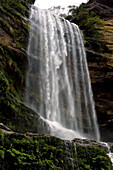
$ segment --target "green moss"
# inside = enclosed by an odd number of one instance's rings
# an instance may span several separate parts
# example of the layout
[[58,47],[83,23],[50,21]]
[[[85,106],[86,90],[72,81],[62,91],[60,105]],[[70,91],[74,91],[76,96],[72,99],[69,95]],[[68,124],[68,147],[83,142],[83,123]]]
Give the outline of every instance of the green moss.
[[1,150],[0,148],[0,158],[3,159],[4,159],[4,152],[5,154],[4,150]]
[[28,15],[28,9],[27,11],[28,7],[28,0],[1,0],[0,3],[1,5],[5,7],[5,8],[10,10],[11,13],[17,13],[17,12],[23,15],[26,15],[26,12]]
[[[9,134],[11,135],[1,133],[0,131],[0,155],[1,159],[0,163],[0,167],[2,166],[3,169],[8,169],[6,168],[13,169],[44,169],[59,169],[57,170],[63,169],[67,170],[72,168],[80,170],[98,170],[102,169],[106,170],[110,170],[111,166],[110,160],[109,159],[104,150],[98,147],[91,147],[78,145],[76,146],[77,154],[75,154],[75,150],[70,149],[75,147],[71,143],[71,148],[66,146],[65,142],[59,139],[54,137],[38,136],[28,136],[16,134]],[[69,160],[73,160],[73,162],[71,161]]]
[[[25,84],[25,76],[27,61],[26,52],[21,49],[26,49],[27,46],[28,36],[29,25],[27,19],[25,18],[29,16],[29,1],[27,0],[1,0],[0,3],[0,13],[1,11],[0,20],[0,27],[3,31],[2,40],[2,42],[0,42],[0,72],[3,72],[6,78],[9,83],[10,91],[10,96],[14,95],[17,98],[22,100]],[[15,105],[10,102],[9,103],[9,99],[8,99],[8,103],[13,110],[16,108]],[[6,107],[3,112],[8,111],[5,109],[9,107]],[[11,101],[11,99],[9,96],[10,100]]]
[[[28,36],[29,25],[27,20],[26,19],[29,15],[29,1],[27,0],[1,0],[0,3],[0,10],[1,14],[0,19],[0,27],[3,31],[4,32],[2,36],[5,37],[2,39],[2,43],[0,43],[0,61],[1,59],[0,66],[2,72],[3,70],[4,74],[8,80],[12,91],[11,93],[18,98],[22,97],[25,84],[25,72],[27,63],[27,59],[25,51],[24,51],[20,48],[26,49],[27,46]],[[8,40],[6,43],[6,36]],[[20,28],[21,26],[21,30]]]
[[[11,91],[13,90],[9,81],[5,75],[5,73],[0,71],[0,121],[2,122],[14,130],[22,132],[30,131],[37,132],[37,117],[38,115],[36,114],[24,105],[15,97],[13,97],[17,94]],[[31,124],[33,125],[32,130],[30,130],[31,128]],[[34,114],[34,118],[33,116]]]
[[[28,138],[23,135],[24,136],[14,135],[15,136],[11,135],[10,136],[5,134],[4,137],[4,144],[0,142],[1,145],[3,145],[5,151],[5,155],[4,152],[0,152],[2,156],[1,157],[1,163],[0,165],[1,167],[3,162],[4,166],[3,168],[6,168],[6,170],[8,165],[11,168],[21,169],[26,168],[37,168],[42,169],[42,168],[46,169],[50,168],[51,169],[62,169],[55,165],[57,161],[57,165],[61,162],[59,158],[55,158],[56,156],[55,154],[53,158],[53,155],[55,151],[59,153],[61,152],[57,151],[57,147],[53,147],[49,142],[49,141],[54,142],[54,139],[48,140],[48,138],[44,137],[34,137],[34,138],[29,140]],[[2,135],[2,133],[0,133],[0,138]]]
[[[28,33],[29,27],[28,29],[29,25],[27,19],[29,16],[29,1],[27,0],[6,0],[2,1],[2,0],[0,2],[0,12],[3,14],[0,17],[0,27],[9,35],[10,35],[13,40],[17,45],[18,47],[22,47],[26,48],[27,42]],[[21,30],[20,28],[21,26]]]
[[77,145],[76,148],[75,158],[77,155],[77,159],[78,163],[81,168],[81,170],[87,169],[92,170],[99,170],[101,169],[104,170],[102,169],[107,170],[111,170],[111,162],[108,156],[105,155],[107,155],[107,151],[106,151],[101,148],[93,146],[87,146]]
[[[4,73],[2,72],[0,72],[0,96],[2,96],[6,97],[9,89],[9,83],[5,76],[4,77]],[[0,98],[1,101],[3,99],[1,98]]]
[[19,53],[14,50],[9,48],[5,45],[0,43],[0,52],[1,56],[3,56],[5,57],[2,57],[1,66],[1,67],[3,71],[1,72],[4,72],[4,76],[6,77],[9,82],[11,91],[12,94],[18,98],[22,97],[23,87],[23,86],[25,82],[25,65],[23,65],[22,61],[22,57],[25,61],[24,56],[26,59],[26,55],[22,54]]
[[7,21],[2,21],[4,20],[0,18],[0,27],[4,29],[3,30],[7,31],[5,32],[7,33],[11,35],[12,35],[10,31],[10,26]]

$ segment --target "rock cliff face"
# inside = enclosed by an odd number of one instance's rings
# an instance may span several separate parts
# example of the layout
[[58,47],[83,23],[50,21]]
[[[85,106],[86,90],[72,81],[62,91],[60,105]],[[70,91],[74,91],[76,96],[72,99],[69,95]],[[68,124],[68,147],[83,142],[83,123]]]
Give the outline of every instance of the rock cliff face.
[[113,141],[113,7],[113,1],[104,1],[97,0],[95,1],[91,0],[86,6],[86,8],[97,13],[102,19],[104,23],[104,27],[100,28],[100,30],[99,30],[101,34],[100,40],[101,46],[103,46],[100,52],[99,53],[92,51],[87,51],[87,57],[90,73],[94,95],[94,97],[96,105],[96,109],[99,122],[100,126],[102,140],[109,141]]
[[109,8],[113,8],[113,0],[89,0],[89,3],[91,3],[95,1],[97,3],[98,3],[111,7]]
[[[49,133],[45,124],[40,118],[38,114],[34,112],[26,106],[22,102],[24,99],[25,82],[25,78],[27,65],[27,58],[26,49],[28,41],[29,27],[29,16],[30,4],[35,2],[33,1],[35,0],[10,0],[8,1],[4,0],[0,0],[0,122],[2,122],[13,129],[14,130],[20,132],[27,132],[25,131],[37,132],[41,134],[47,132],[45,133]],[[32,124],[32,129],[31,127]]]
[[92,11],[93,11],[102,18],[105,18],[103,19],[108,18],[113,18],[113,1],[111,0],[105,1],[107,0],[103,1],[105,0],[90,0],[86,6],[86,8]]

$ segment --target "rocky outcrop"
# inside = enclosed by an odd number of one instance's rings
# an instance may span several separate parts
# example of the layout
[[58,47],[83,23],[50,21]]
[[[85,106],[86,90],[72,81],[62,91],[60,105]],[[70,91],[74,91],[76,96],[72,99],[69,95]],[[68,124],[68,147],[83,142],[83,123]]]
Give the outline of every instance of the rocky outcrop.
[[[28,3],[31,1],[26,0],[22,0],[18,2],[13,0],[12,1],[10,0],[6,3],[4,0],[1,0],[0,3],[0,70],[2,73],[3,71],[6,78],[7,78],[9,82],[12,86],[12,89],[15,94],[15,95],[19,95],[16,93],[21,93],[21,92],[23,89],[25,82],[25,72],[27,63],[26,50],[28,39],[29,23],[28,21],[30,4]],[[23,95],[22,94],[18,94],[21,95]],[[20,28],[21,26],[21,30]]]
[[45,123],[36,112],[33,111],[29,108],[23,103],[24,99],[25,82],[25,78],[27,65],[27,56],[26,52],[28,40],[29,28],[29,20],[30,4],[34,3],[34,0],[19,0],[21,1],[10,0],[8,1],[0,0],[0,122],[1,122],[5,124],[9,127],[18,132],[20,132],[24,133],[28,131],[31,132],[36,132],[40,134],[49,134],[49,130]]
[[112,88],[113,84],[113,74],[112,70],[113,70],[112,66],[112,62],[110,67],[109,62],[110,58],[107,58],[107,55],[99,54],[94,52],[88,51],[87,52],[87,58],[89,67],[90,75],[92,83],[92,85],[94,96],[96,107],[97,114],[99,122],[100,123],[105,123],[105,121],[106,121],[113,118],[113,107],[112,109],[113,103],[113,92]]
[[[112,169],[111,162],[107,154],[108,150],[105,144],[99,142],[86,140],[75,139],[72,141],[65,141],[55,137],[49,136],[39,136],[36,134],[28,134],[30,133],[23,134],[12,132],[14,133],[1,132],[0,128],[0,168],[5,169],[41,169],[45,170],[50,169],[59,169],[59,170],[63,169],[67,170],[72,169],[101,169],[110,170]],[[2,127],[4,128],[3,124]],[[0,127],[1,128],[1,124]]]
[[[95,102],[98,119],[100,126],[101,135],[101,139],[105,141],[113,141],[113,92],[113,15],[112,8],[108,7],[104,5],[106,3],[107,6],[107,2],[108,1],[100,1],[96,0],[91,3],[88,3],[88,7],[86,4],[86,8],[90,9],[90,10],[95,12],[101,17],[104,24],[104,26],[99,29],[99,31],[101,35],[99,39],[101,46],[101,50],[97,52],[87,50],[87,57],[90,73]],[[111,11],[110,15],[107,14]],[[109,11],[107,12],[106,13],[106,9]],[[111,3],[110,5],[108,5],[112,7]],[[100,8],[102,7],[103,9]]]
[[93,11],[102,18],[113,18],[113,8],[110,7],[105,5],[102,3],[101,2],[99,3],[95,1],[94,1],[91,3],[87,4],[86,8],[90,11]]
[[113,8],[113,1],[111,0],[89,0],[89,3],[95,2],[98,3],[108,6],[111,8]]

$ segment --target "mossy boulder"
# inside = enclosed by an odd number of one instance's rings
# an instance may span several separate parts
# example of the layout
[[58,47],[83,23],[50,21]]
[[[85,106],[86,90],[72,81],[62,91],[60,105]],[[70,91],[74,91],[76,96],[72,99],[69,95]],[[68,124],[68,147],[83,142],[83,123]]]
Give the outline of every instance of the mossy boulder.
[[55,137],[45,136],[30,135],[26,134],[25,135],[16,133],[6,133],[0,132],[0,166],[3,170],[7,169],[17,169],[21,170],[24,169],[38,169],[42,170],[53,169],[63,170],[63,169],[67,170],[71,169],[86,170],[86,169],[93,170],[101,170],[99,169],[107,170],[111,170],[111,163],[109,158],[107,155],[107,151],[103,148],[96,146],[83,145],[76,143],[76,140],[71,142],[69,141],[64,141],[60,139]]

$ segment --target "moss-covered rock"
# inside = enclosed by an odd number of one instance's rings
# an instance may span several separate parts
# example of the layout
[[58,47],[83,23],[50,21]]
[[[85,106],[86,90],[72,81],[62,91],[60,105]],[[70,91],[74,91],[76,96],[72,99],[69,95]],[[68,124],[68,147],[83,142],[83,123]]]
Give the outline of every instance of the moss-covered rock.
[[29,13],[29,9],[30,5],[28,0],[21,0],[17,1],[11,0],[7,0],[3,1],[1,0],[0,3],[0,51],[0,71],[3,71],[10,84],[12,85],[13,92],[17,94],[19,94],[18,97],[22,96],[22,94],[25,82],[25,75],[27,63],[27,58],[26,51],[28,40],[29,23],[28,21]]
[[101,170],[99,169],[107,170],[111,170],[111,163],[106,151],[102,148],[94,146],[81,145],[81,144],[76,143],[76,140],[71,142],[67,141],[64,141],[55,137],[45,136],[37,136],[32,134],[31,136],[14,133],[11,134],[0,132],[0,166],[3,170],[7,169],[38,169],[42,170],[53,169],[63,169],[67,170],[70,169],[87,170],[85,169],[94,170]]
[[[36,132],[40,134],[49,133],[49,131],[47,127],[46,123],[44,123],[42,119],[41,119],[39,115],[26,106],[19,100],[15,97],[14,98],[13,92],[11,88],[7,78],[5,76],[3,72],[0,72],[0,121],[4,123],[9,127],[18,132]],[[31,127],[32,125],[32,129]]]

